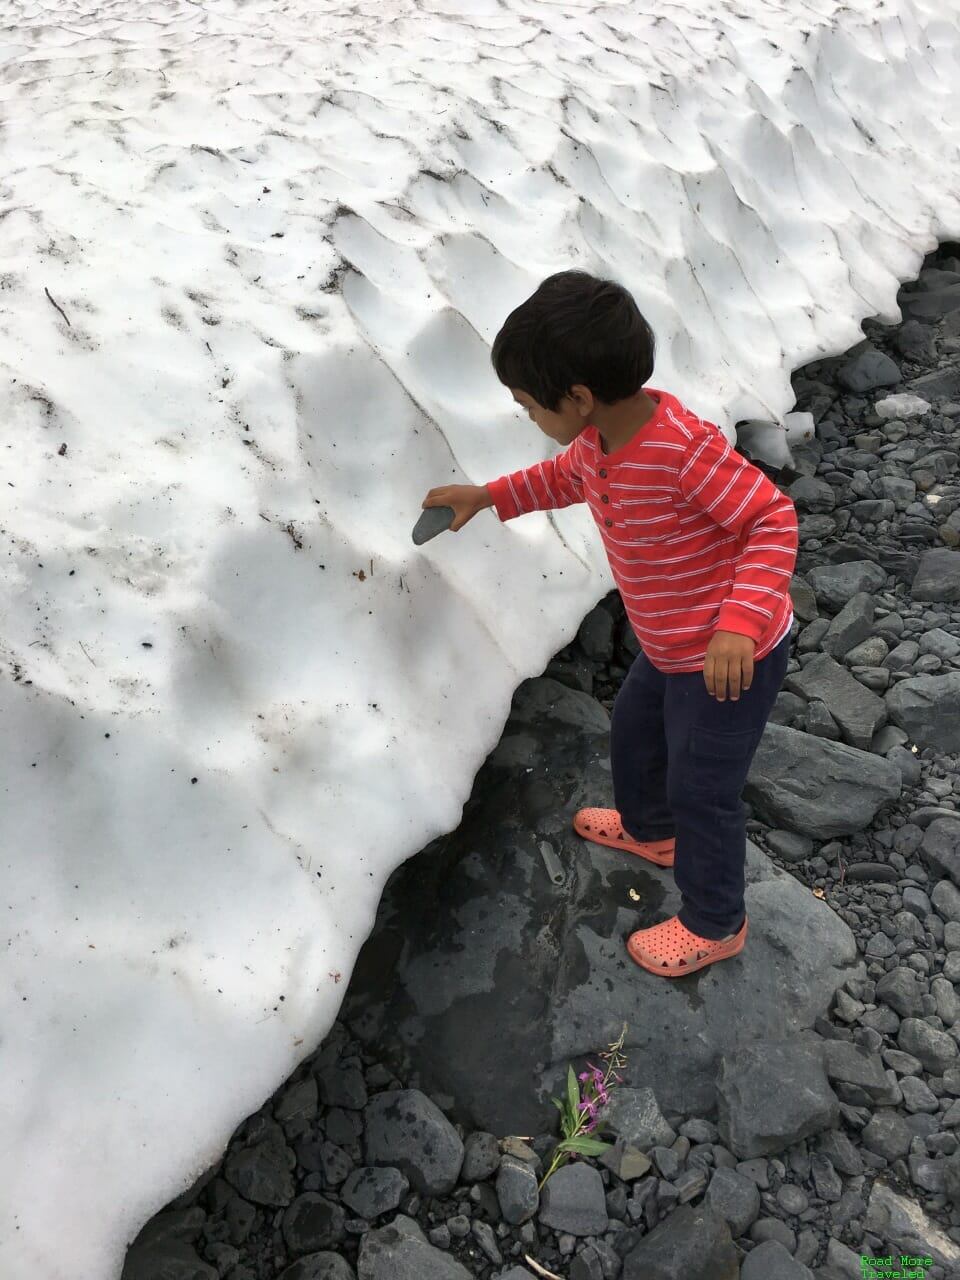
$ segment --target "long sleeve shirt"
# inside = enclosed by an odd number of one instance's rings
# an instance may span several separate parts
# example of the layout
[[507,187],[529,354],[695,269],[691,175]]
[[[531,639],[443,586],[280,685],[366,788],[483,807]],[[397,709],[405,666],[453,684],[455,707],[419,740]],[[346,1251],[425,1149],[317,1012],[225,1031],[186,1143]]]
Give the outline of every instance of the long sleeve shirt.
[[487,486],[501,522],[526,513],[587,502],[599,530],[617,588],[639,645],[654,667],[666,673],[702,670],[709,642],[717,630],[739,633],[755,640],[755,662],[767,655],[790,630],[794,614],[789,589],[798,550],[798,521],[793,503],[766,476],[732,448],[718,427],[692,413],[673,395],[647,387],[645,391],[658,404],[653,417],[621,448],[605,455],[598,427],[588,425],[562,454],[490,482]]

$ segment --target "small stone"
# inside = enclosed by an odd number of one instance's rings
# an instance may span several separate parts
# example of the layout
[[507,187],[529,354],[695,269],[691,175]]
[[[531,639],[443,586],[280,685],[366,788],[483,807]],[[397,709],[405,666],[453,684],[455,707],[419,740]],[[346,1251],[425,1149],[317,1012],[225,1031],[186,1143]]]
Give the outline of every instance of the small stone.
[[861,1141],[866,1148],[890,1162],[903,1157],[908,1153],[914,1136],[903,1118],[894,1111],[886,1108],[877,1112],[861,1130]]
[[546,1182],[540,1194],[539,1220],[543,1226],[579,1237],[600,1235],[607,1230],[608,1220],[603,1183],[598,1170],[584,1163],[579,1162],[560,1167]]
[[604,1113],[609,1133],[642,1150],[658,1145],[668,1146],[675,1140],[677,1135],[664,1118],[652,1089],[646,1088],[638,1089],[619,1087],[611,1096]]
[[246,1148],[234,1151],[227,1159],[224,1172],[225,1179],[247,1200],[260,1205],[283,1207],[290,1204],[296,1192],[293,1174],[296,1164],[295,1154],[286,1144],[280,1126],[274,1126],[265,1139]]
[[673,1181],[679,1173],[682,1166],[682,1162],[675,1152],[669,1148],[661,1146],[654,1146],[649,1154],[664,1179],[668,1181]]
[[957,1065],[958,1049],[957,1043],[947,1034],[932,1027],[926,1022],[918,1018],[906,1018],[901,1024],[898,1037],[898,1046],[903,1050],[916,1056],[927,1070],[938,1076],[950,1067]]
[[812,1175],[817,1194],[822,1199],[828,1201],[835,1201],[839,1200],[843,1190],[842,1183],[829,1158],[817,1151],[811,1158]]
[[283,1215],[283,1235],[290,1252],[297,1255],[330,1249],[344,1238],[344,1213],[341,1207],[317,1193],[307,1192],[297,1197]]
[[795,1216],[801,1214],[808,1207],[809,1201],[807,1194],[800,1187],[790,1184],[783,1184],[776,1193],[777,1200],[784,1212]]
[[371,1221],[381,1215],[397,1208],[409,1189],[409,1182],[398,1169],[389,1167],[364,1167],[354,1171],[340,1189],[339,1196],[345,1204],[363,1219]]
[[489,1133],[479,1131],[468,1134],[464,1144],[464,1158],[459,1177],[462,1183],[472,1183],[486,1180],[496,1172],[500,1164],[501,1155],[498,1142],[495,1136]]
[[491,1263],[498,1267],[502,1264],[503,1258],[497,1246],[493,1230],[489,1223],[475,1220],[472,1225],[473,1234],[483,1252]]
[[675,1179],[674,1184],[677,1190],[679,1203],[686,1203],[697,1197],[707,1187],[708,1175],[706,1168],[702,1166],[694,1166],[684,1171]]
[[[348,1262],[338,1254],[327,1251],[321,1251],[304,1256],[285,1269],[279,1276],[279,1280],[354,1280],[354,1273]],[[230,1272],[230,1280],[233,1280],[235,1272]]]
[[509,1224],[518,1225],[528,1221],[536,1212],[539,1205],[538,1180],[531,1166],[514,1156],[504,1155],[501,1159],[496,1181],[496,1194],[503,1218]]
[[743,1235],[759,1215],[761,1202],[759,1189],[753,1181],[732,1169],[720,1168],[714,1172],[706,1191],[705,1202],[728,1222],[734,1239]]

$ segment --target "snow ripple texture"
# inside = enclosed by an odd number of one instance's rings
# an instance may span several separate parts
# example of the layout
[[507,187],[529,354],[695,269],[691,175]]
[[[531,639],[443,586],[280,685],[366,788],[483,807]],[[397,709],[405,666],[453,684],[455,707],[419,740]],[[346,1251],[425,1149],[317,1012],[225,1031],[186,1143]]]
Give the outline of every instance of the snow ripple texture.
[[896,292],[938,240],[960,236],[960,71],[957,0],[562,3],[525,0],[374,2],[195,0],[0,0],[0,419],[2,430],[0,649],[0,908],[0,1275],[109,1280],[143,1221],[194,1180],[330,1026],[389,872],[459,820],[477,768],[499,738],[516,685],[541,669],[613,583],[588,513],[580,507],[502,525],[489,513],[419,549],[409,535],[429,486],[487,480],[545,457],[545,440],[513,407],[489,368],[489,345],[502,320],[547,274],[574,266],[616,277],[632,290],[661,340],[655,380],[724,426],[789,410],[791,368],[858,341],[863,316],[897,320]]

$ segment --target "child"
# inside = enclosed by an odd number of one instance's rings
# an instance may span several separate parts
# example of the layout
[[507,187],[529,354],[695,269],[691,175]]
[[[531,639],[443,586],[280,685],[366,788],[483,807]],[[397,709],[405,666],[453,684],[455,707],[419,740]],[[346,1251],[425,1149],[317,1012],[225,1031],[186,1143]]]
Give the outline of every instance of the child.
[[734,450],[714,424],[702,420],[670,394],[646,385],[654,366],[654,336],[623,286],[575,270],[550,276],[508,318],[493,342],[492,361],[498,377],[542,432],[567,448],[553,458],[480,486],[448,486],[430,490],[422,507],[447,505],[457,513],[450,529],[457,531],[480,510],[493,505],[500,520],[586,501],[599,529],[615,581],[641,649],[618,692],[611,718],[611,765],[616,809],[581,808],[573,819],[574,830],[586,838],[673,868],[682,903],[678,916],[632,934],[626,946],[633,960],[656,975],[681,976],[741,952],[747,931],[744,897],[745,815],[740,793],[786,671],[793,615],[789,589],[799,541],[795,506],[764,474]]

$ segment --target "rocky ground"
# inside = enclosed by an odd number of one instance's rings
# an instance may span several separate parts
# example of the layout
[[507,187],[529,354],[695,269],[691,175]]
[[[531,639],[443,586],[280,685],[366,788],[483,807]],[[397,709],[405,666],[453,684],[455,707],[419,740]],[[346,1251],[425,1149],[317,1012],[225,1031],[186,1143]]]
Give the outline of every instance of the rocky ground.
[[[376,1035],[337,1023],[317,1052],[235,1135],[221,1163],[146,1226],[127,1256],[123,1280],[516,1280],[549,1273],[570,1280],[848,1280],[861,1274],[860,1255],[932,1258],[918,1273],[939,1280],[960,1275],[960,711],[960,248],[945,245],[901,295],[904,323],[891,329],[868,323],[859,348],[796,373],[797,410],[811,412],[816,436],[794,451],[794,467],[777,478],[799,509],[801,548],[792,592],[797,616],[790,669],[748,783],[749,837],[780,871],[756,870],[752,893],[810,890],[853,931],[857,964],[847,976],[835,955],[836,995],[780,1060],[781,1046],[759,1042],[721,1060],[714,1107],[693,1115],[630,1071],[610,1114],[613,1152],[567,1165],[536,1193],[557,1129],[510,1139],[459,1122],[453,1098],[421,1091],[419,1074],[394,1075],[403,1059],[386,1022]],[[610,708],[636,646],[613,592],[544,674]],[[739,957],[667,986],[709,992],[748,956]],[[467,1030],[461,1056],[483,1056]],[[757,1088],[759,1078],[783,1082],[779,1092]]]

